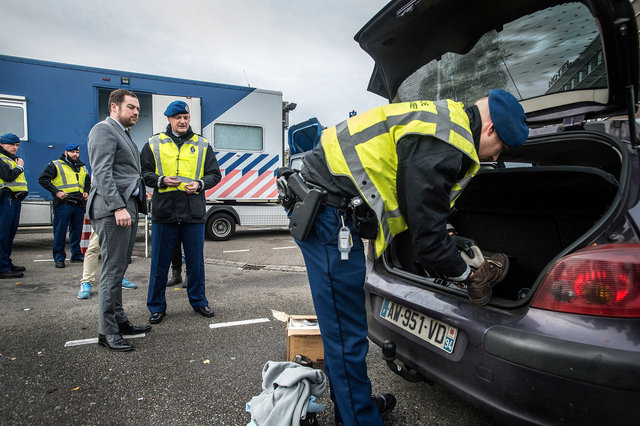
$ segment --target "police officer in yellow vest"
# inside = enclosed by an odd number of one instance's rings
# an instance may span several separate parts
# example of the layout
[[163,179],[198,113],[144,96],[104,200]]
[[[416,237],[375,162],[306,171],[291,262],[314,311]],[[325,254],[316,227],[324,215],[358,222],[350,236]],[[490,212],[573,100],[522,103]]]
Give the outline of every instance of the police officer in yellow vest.
[[24,173],[24,161],[15,155],[21,142],[18,136],[12,133],[7,133],[0,136],[0,278],[19,278],[23,276],[24,267],[13,265],[11,258],[13,243],[19,222],[21,207],[21,201],[28,195],[27,183]]
[[190,113],[188,105],[182,101],[174,101],[168,105],[164,113],[169,122],[165,131],[151,137],[141,152],[142,175],[146,186],[154,188],[152,199],[152,255],[147,303],[148,308],[151,314],[149,322],[153,324],[160,323],[166,314],[166,303],[165,292],[169,267],[175,249],[182,242],[184,249],[187,272],[187,292],[190,304],[195,311],[206,317],[213,317],[214,313],[205,295],[204,255],[203,254],[206,214],[205,190],[214,187],[222,178],[214,152],[206,139],[194,133],[190,126]]
[[86,201],[90,190],[91,180],[85,164],[79,160],[79,144],[68,143],[65,147],[65,152],[60,158],[49,163],[45,168],[39,178],[39,184],[53,195],[54,216],[53,223],[54,240],[53,253],[55,267],[64,269],[66,256],[65,247],[67,229],[69,229],[69,240],[72,263],[83,263],[84,256],[81,251],[80,245]]
[[[383,425],[382,416],[395,407],[395,398],[390,393],[372,397],[365,359],[368,349],[364,288],[365,261],[362,237],[374,240],[375,256],[380,256],[394,236],[408,228],[417,260],[450,279],[468,283],[471,302],[480,305],[488,302],[493,284],[503,278],[508,268],[506,256],[499,254],[487,260],[473,273],[456,248],[446,229],[447,220],[456,199],[478,170],[480,161],[495,161],[503,149],[521,146],[529,136],[523,109],[512,94],[496,89],[468,109],[453,100],[425,101],[391,104],[372,109],[324,131],[318,146],[305,155],[301,174],[310,189],[327,191],[308,234],[296,240],[304,256],[313,299],[324,345],[325,364],[332,390],[331,395],[336,407],[336,421],[349,425]],[[361,219],[356,227],[352,220],[354,210]]]

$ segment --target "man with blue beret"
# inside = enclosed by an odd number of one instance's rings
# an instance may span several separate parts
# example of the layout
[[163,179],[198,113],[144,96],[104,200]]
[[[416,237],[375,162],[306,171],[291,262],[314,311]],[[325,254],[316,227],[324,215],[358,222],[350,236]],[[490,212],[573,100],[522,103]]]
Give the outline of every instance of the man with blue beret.
[[21,202],[28,194],[27,182],[24,173],[24,160],[16,155],[20,142],[19,137],[12,133],[7,133],[0,136],[0,279],[21,278],[26,267],[13,265],[11,258],[13,243],[18,227],[21,208]]
[[69,143],[64,148],[64,152],[60,158],[52,161],[46,166],[39,178],[40,185],[52,194],[54,211],[53,228],[54,237],[53,256],[56,268],[64,268],[66,256],[65,248],[67,229],[69,230],[69,241],[71,253],[70,262],[75,263],[82,263],[84,258],[80,246],[86,202],[90,191],[91,179],[85,164],[79,160],[79,144]]
[[[451,100],[393,103],[369,110],[323,131],[319,145],[304,155],[301,176],[310,188],[323,189],[327,192],[314,219],[304,224],[305,216],[291,228],[305,260],[311,291],[324,345],[325,369],[330,379],[337,423],[383,425],[382,416],[394,409],[396,401],[391,393],[372,397],[365,359],[368,349],[364,285],[366,271],[363,238],[371,240],[374,248],[373,256],[380,257],[396,235],[408,230],[416,263],[438,276],[467,285],[470,302],[482,306],[490,301],[493,285],[501,281],[508,272],[508,257],[500,253],[482,256],[472,269],[462,256],[447,228],[447,221],[457,198],[479,169],[481,161],[495,162],[503,150],[522,147],[529,133],[523,109],[516,98],[505,90],[495,89],[470,107]],[[296,204],[292,217],[301,206]],[[281,171],[280,177],[292,172]]]
[[215,186],[222,178],[213,149],[205,138],[193,132],[190,125],[190,109],[185,101],[177,100],[169,104],[164,113],[169,121],[165,131],[152,136],[142,149],[140,157],[143,178],[147,187],[154,188],[152,199],[152,254],[147,302],[147,306],[151,314],[148,322],[155,324],[161,323],[166,315],[167,305],[165,295],[169,266],[174,253],[182,242],[187,269],[187,293],[190,304],[194,311],[205,317],[214,317],[214,312],[205,296],[204,241],[206,214],[205,190]]

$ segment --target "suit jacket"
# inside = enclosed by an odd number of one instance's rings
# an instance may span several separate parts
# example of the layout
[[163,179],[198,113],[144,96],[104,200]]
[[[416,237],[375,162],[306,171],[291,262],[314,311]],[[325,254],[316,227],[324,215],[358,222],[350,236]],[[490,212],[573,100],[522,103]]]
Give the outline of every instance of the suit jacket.
[[116,121],[109,117],[103,121],[96,124],[89,133],[87,146],[92,173],[92,186],[87,205],[87,209],[90,219],[98,219],[113,215],[116,210],[126,207],[126,202],[138,187],[139,193],[136,199],[140,212],[146,214],[147,210],[145,188],[142,182],[139,150]]

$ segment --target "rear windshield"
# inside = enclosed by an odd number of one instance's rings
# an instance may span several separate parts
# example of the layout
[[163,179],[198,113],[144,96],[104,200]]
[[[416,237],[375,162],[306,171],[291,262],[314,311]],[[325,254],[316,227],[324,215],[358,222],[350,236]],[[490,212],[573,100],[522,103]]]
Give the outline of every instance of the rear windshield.
[[504,88],[521,99],[528,99],[552,93],[608,88],[601,42],[596,22],[587,7],[580,3],[569,3],[546,9],[524,17],[505,25],[501,32],[493,31],[486,33],[469,53],[463,55],[448,53],[441,60],[428,63],[405,80],[398,91],[399,101],[451,98],[469,104],[486,95],[492,88]]

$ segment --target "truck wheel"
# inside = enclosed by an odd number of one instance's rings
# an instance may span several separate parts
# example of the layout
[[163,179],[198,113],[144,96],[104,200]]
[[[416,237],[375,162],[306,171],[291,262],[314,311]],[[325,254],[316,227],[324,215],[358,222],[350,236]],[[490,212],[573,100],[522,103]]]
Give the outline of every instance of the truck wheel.
[[206,222],[206,233],[208,238],[214,241],[225,241],[230,239],[235,233],[236,224],[233,218],[229,215],[225,213],[213,213]]

